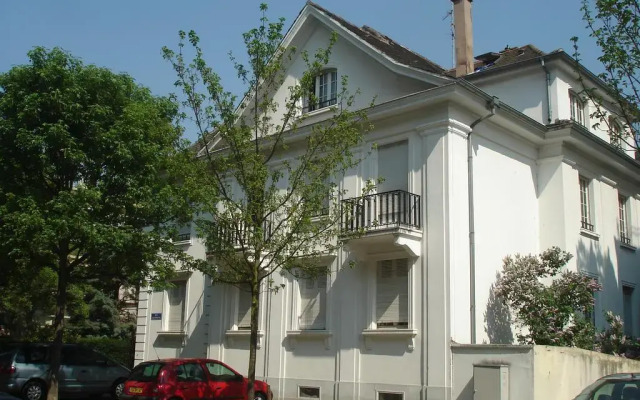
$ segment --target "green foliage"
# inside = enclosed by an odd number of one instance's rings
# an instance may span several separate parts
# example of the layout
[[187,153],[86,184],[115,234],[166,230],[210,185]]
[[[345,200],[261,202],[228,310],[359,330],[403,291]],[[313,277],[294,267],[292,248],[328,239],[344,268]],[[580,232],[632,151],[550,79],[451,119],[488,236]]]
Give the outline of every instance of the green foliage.
[[621,317],[608,310],[605,314],[605,316],[608,326],[604,331],[600,332],[596,335],[596,350],[606,354],[621,355],[625,353],[625,349],[632,342],[627,340],[627,338],[624,332],[624,325]]
[[[608,87],[606,91],[598,91],[583,73],[579,74],[584,90],[584,94],[594,102],[596,109],[592,115],[598,125],[604,125],[613,137],[635,149],[639,149],[638,124],[640,117],[640,0],[582,0],[581,10],[583,14],[583,18],[602,54],[598,58],[606,71],[598,75]],[[574,37],[575,58],[579,61],[578,38]],[[626,129],[619,131],[611,123],[617,124]]]
[[[309,123],[307,114],[303,112],[304,99],[315,104],[316,96],[310,90],[321,71],[326,68],[337,35],[327,37],[327,47],[311,54],[282,46],[284,20],[270,21],[266,15],[267,6],[260,6],[263,14],[258,27],[244,34],[248,64],[244,65],[232,56],[238,76],[247,89],[238,107],[236,98],[222,87],[220,77],[207,65],[196,32],[180,32],[177,52],[164,47],[164,56],[172,65],[178,77],[176,84],[184,94],[183,107],[190,111],[199,133],[198,164],[202,171],[197,177],[202,192],[201,217],[196,220],[200,235],[205,240],[210,260],[194,265],[217,282],[246,287],[252,294],[249,378],[253,381],[255,374],[255,349],[257,341],[257,321],[260,291],[278,289],[272,286],[272,274],[285,271],[310,276],[327,273],[327,266],[319,261],[319,256],[335,250],[342,244],[336,240],[340,215],[338,200],[341,193],[336,184],[347,171],[358,164],[361,156],[353,151],[363,143],[364,134],[370,129],[365,112],[352,110],[354,97],[349,91],[347,78],[343,76],[335,105],[327,109],[326,118],[322,123]],[[287,80],[287,68],[297,61],[305,62],[307,69],[301,76]],[[188,43],[193,54],[192,62],[184,61]],[[282,86],[287,93],[274,96]]]
[[134,354],[130,339],[102,338],[79,338],[76,343],[85,345],[103,354],[129,368],[132,368]]
[[[181,131],[172,124],[179,108],[169,99],[154,96],[127,75],[114,73],[104,68],[84,64],[61,49],[48,50],[38,47],[28,53],[29,63],[0,74],[0,236],[0,250],[3,266],[2,291],[20,300],[25,307],[22,311],[6,301],[0,303],[0,312],[8,310],[15,315],[14,321],[27,320],[37,311],[54,316],[52,329],[54,342],[51,370],[56,371],[64,331],[63,323],[68,312],[86,316],[89,309],[82,302],[84,285],[95,281],[98,289],[111,293],[122,285],[138,285],[146,279],[162,282],[174,272],[174,263],[188,258],[166,238],[168,222],[189,220],[192,214],[188,193],[191,155],[181,138]],[[33,278],[45,281],[43,286],[34,285]],[[32,326],[23,330],[28,335]]]
[[570,254],[554,247],[537,256],[531,255],[523,256],[519,255],[509,256],[504,259],[502,274],[496,284],[495,293],[511,308],[518,324],[523,331],[516,336],[521,344],[531,344],[579,347],[589,349],[593,348],[594,328],[590,321],[585,320],[584,316],[593,311],[593,294],[601,288],[595,280],[571,271],[561,269],[571,259]]

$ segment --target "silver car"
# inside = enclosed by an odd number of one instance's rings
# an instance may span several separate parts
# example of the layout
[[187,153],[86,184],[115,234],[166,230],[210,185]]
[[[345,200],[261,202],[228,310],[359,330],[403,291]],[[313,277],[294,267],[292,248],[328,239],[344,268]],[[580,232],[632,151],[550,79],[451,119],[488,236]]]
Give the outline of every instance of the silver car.
[[[125,367],[101,354],[81,345],[63,345],[61,366],[59,372],[59,392],[62,397],[88,397],[92,398],[108,394],[117,399],[122,392],[126,378],[130,371]],[[0,392],[6,392],[20,396],[26,400],[42,400],[46,398],[47,388],[47,375],[49,367],[49,354],[50,344],[18,344],[0,354]]]
[[602,377],[584,389],[574,400],[640,400],[640,373],[619,373]]

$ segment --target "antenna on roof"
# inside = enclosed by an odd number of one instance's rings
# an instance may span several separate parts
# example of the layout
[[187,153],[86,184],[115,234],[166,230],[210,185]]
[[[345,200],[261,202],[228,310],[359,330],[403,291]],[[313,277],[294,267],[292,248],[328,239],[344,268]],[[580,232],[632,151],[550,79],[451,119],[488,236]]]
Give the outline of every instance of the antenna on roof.
[[453,1],[451,4],[451,8],[442,19],[443,21],[449,19],[449,23],[451,40],[451,44],[452,66],[455,67],[455,35],[454,31],[453,12]]

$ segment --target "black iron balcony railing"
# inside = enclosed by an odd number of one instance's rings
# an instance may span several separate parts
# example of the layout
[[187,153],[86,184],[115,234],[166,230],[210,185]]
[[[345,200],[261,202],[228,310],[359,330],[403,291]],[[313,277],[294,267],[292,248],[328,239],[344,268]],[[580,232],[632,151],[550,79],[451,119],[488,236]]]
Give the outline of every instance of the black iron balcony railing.
[[620,234],[620,239],[621,243],[622,243],[626,245],[630,245],[631,241],[630,237],[623,233]]
[[581,228],[592,232],[594,231],[594,225],[583,219],[581,222]]
[[[235,247],[247,246],[250,239],[252,229],[243,223],[239,223],[239,224],[232,226],[224,224],[218,225],[217,230],[217,239],[222,242],[230,244]],[[263,240],[268,240],[272,234],[272,223],[268,221],[264,223],[263,232]]]
[[307,104],[303,107],[303,113],[306,113],[317,110],[327,107],[332,106],[337,104],[337,97],[334,97],[323,101],[317,100],[315,102]]
[[343,200],[342,205],[343,208],[341,225],[343,232],[354,232],[361,229],[370,230],[382,229],[402,226],[416,228],[420,228],[421,215],[420,202],[420,196],[401,190],[392,191]]

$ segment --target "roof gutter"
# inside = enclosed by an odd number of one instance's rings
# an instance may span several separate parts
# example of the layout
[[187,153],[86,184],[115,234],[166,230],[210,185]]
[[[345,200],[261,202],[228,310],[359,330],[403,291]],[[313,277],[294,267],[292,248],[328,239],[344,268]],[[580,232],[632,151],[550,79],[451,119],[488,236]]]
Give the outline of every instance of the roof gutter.
[[547,111],[547,122],[549,125],[552,121],[551,104],[550,90],[551,82],[551,78],[550,73],[545,63],[544,57],[540,57],[540,61],[542,68],[543,69],[545,73],[546,83],[546,89]]

